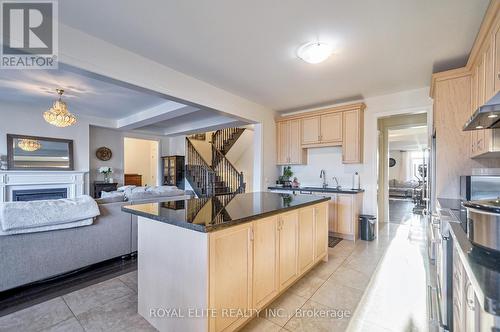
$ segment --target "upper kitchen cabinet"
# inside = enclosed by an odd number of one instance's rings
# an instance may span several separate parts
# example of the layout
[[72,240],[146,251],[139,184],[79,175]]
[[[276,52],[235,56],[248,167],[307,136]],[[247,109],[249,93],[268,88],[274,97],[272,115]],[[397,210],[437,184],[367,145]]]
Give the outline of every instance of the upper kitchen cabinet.
[[310,112],[306,112],[288,116],[281,117],[277,119],[277,164],[281,165],[296,164],[302,164],[306,163],[306,155],[303,154],[306,148],[315,148],[337,146],[342,146],[343,163],[363,163],[363,112],[366,106],[362,103],[357,103]]
[[342,157],[343,163],[349,164],[362,163],[363,159],[363,109],[357,109],[343,112],[343,129],[344,127],[343,144],[342,142],[343,148]]
[[305,118],[301,120],[302,128],[302,147],[336,146],[343,144],[342,143],[342,112],[322,115]]
[[[433,74],[431,86],[431,96],[434,100],[434,123],[437,137],[442,136],[443,132],[439,133],[436,128],[442,128],[445,132],[451,125],[450,119],[443,121],[447,117],[452,117],[457,121],[457,130],[462,131],[464,125],[475,112],[497,94],[500,90],[500,1],[492,1],[488,9],[473,46],[466,67],[439,73]],[[454,145],[468,146],[468,153],[471,158],[491,158],[500,156],[500,129],[487,129],[477,125],[476,130],[467,131],[463,134],[469,137],[469,145],[459,140],[454,141],[450,139],[448,148]],[[469,99],[468,104],[458,104],[458,100]],[[446,112],[454,112],[454,116],[440,116]],[[463,105],[467,105],[463,114]]]
[[293,119],[295,120],[277,121],[277,165],[292,165],[305,164],[307,157],[306,151],[301,147],[301,124],[299,119]]

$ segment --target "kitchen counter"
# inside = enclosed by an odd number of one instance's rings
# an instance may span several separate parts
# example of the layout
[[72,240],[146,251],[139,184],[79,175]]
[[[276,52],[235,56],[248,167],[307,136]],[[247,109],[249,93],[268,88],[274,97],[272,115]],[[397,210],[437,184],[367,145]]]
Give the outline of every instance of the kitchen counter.
[[[130,205],[122,207],[123,211],[150,219],[201,232],[209,232],[238,224],[300,208],[330,200],[330,198],[306,195],[284,194],[265,192],[256,192],[232,195],[216,196],[205,198],[196,198],[185,200]],[[204,207],[210,206],[209,214]],[[203,210],[203,215],[198,216],[198,212]]]
[[269,185],[268,190],[281,190],[285,191],[312,192],[333,193],[352,194],[356,194],[364,192],[364,190],[362,189],[343,189],[341,188],[339,189],[331,187],[324,188],[320,187],[286,187],[270,186]]
[[123,210],[137,215],[138,259],[138,313],[159,331],[213,332],[238,330],[254,316],[258,310],[264,309],[276,298],[320,262],[328,260],[328,234],[329,198],[312,195],[298,195],[261,192],[251,193],[127,206]]
[[456,223],[450,223],[450,231],[454,244],[458,249],[458,253],[467,275],[470,280],[479,302],[485,311],[494,315],[500,316],[500,258],[493,258],[484,251],[473,246],[460,224]]

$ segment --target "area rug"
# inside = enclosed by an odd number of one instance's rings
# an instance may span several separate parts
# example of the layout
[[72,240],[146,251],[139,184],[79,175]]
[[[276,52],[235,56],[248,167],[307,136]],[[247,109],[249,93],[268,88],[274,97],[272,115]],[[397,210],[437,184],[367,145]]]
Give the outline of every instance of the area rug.
[[342,239],[337,237],[331,236],[329,236],[328,243],[328,247],[332,248],[336,246],[336,245],[342,241]]

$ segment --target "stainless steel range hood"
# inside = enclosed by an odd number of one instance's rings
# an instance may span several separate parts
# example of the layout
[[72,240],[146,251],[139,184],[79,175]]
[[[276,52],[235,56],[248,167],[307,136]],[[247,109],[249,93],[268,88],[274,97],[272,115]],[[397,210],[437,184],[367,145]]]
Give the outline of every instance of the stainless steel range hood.
[[500,128],[500,91],[492,98],[486,103],[478,108],[464,126],[463,130],[466,131],[493,128]]

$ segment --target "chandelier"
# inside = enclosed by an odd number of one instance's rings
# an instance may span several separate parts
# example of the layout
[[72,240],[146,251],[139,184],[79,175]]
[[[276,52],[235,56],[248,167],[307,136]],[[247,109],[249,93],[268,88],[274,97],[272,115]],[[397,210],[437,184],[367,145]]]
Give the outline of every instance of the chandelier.
[[21,139],[19,140],[18,141],[18,147],[25,151],[27,151],[32,152],[40,149],[41,148],[41,144],[38,140],[30,139]]
[[59,94],[59,98],[55,101],[50,109],[43,114],[45,121],[52,125],[59,127],[67,127],[75,124],[77,120],[75,116],[68,111],[66,103],[61,100],[64,90],[62,89],[56,89],[57,93]]

